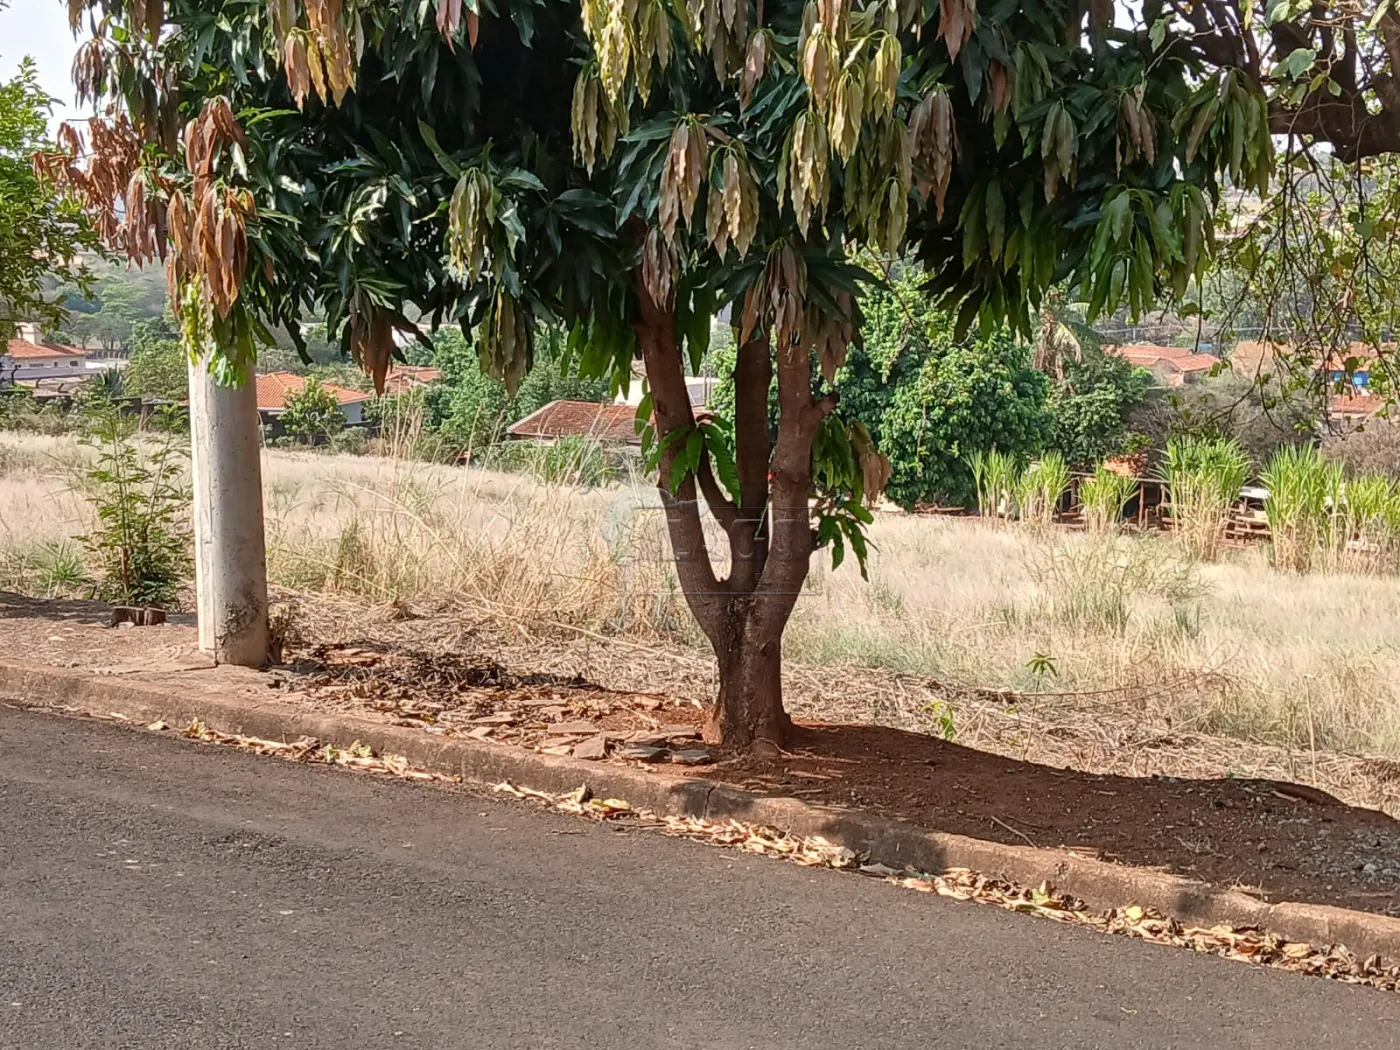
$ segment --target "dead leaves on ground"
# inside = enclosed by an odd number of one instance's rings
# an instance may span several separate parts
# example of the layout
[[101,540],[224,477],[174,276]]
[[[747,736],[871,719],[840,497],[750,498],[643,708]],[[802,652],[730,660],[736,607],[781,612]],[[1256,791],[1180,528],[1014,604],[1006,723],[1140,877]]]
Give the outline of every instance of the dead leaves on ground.
[[[960,867],[934,875],[865,861],[869,858],[817,836],[802,836],[764,825],[658,814],[616,798],[597,798],[586,786],[558,795],[504,782],[493,787],[498,794],[599,822],[625,821],[627,826],[784,860],[803,866],[855,871],[905,889],[994,907],[1166,946],[1177,947],[1239,961],[1389,991],[1400,991],[1400,966],[1386,964],[1377,954],[1363,959],[1342,945],[1322,946],[1288,940],[1255,927],[1186,926],[1151,909],[1135,905],[1095,913],[1073,897],[1056,892],[1047,882],[1031,889]],[[196,720],[182,733],[185,737],[300,762],[319,763],[410,780],[461,784],[462,778],[413,767],[402,756],[378,755],[362,742],[340,749],[307,737],[288,743],[219,732]],[[169,728],[162,720],[144,727],[159,732]],[[111,719],[129,721],[115,713]]]
[[[403,756],[375,754],[369,746],[357,741],[348,748],[338,748],[311,737],[303,737],[294,742],[288,743],[216,731],[196,719],[183,732],[183,737],[237,748],[261,755],[269,755],[296,762],[335,765],[359,771],[391,776],[408,780],[460,784],[462,777],[435,772],[412,766]],[[164,722],[157,721],[145,727],[153,731],[162,731],[167,727]]]
[[682,837],[785,860],[804,866],[840,869],[852,867],[858,858],[855,852],[816,836],[798,836],[774,828],[735,821],[713,821],[695,817],[664,815],[642,808],[633,808],[625,801],[617,799],[596,799],[586,785],[560,796],[502,782],[493,788],[498,794],[542,804],[558,812],[581,816],[598,821],[628,819],[630,826],[655,830],[672,837]]

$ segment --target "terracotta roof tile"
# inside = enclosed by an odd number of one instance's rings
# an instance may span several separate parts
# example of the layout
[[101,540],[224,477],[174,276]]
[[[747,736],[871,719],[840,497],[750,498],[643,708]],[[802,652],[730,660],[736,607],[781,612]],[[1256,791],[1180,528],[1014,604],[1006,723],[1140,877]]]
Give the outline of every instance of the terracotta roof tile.
[[86,353],[81,350],[60,344],[37,344],[25,340],[14,339],[7,341],[6,354],[15,360],[50,360],[62,358],[81,357],[86,358]]
[[507,428],[507,433],[516,438],[549,438],[569,436],[587,436],[603,442],[637,444],[640,440],[635,430],[636,407],[623,404],[609,404],[564,400],[557,400],[546,405],[535,412]]
[[[290,372],[277,372],[257,375],[256,380],[257,403],[259,411],[280,411],[285,409],[288,396],[305,388],[307,378]],[[370,400],[374,396],[368,393],[323,383],[324,387],[334,395],[340,405],[352,404]]]
[[1384,399],[1366,394],[1335,395],[1328,402],[1328,412],[1333,415],[1345,417],[1369,417],[1381,409],[1385,403]]
[[385,388],[387,392],[401,392],[421,386],[425,386],[439,381],[442,377],[441,369],[432,367],[394,364],[386,379]]

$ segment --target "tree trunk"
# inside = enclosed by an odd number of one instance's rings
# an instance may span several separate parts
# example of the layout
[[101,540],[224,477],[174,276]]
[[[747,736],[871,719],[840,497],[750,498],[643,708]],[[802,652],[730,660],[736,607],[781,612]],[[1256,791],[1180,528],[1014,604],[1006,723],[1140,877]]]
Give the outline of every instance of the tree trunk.
[[[705,454],[696,472],[687,473],[673,492],[666,484],[683,441],[670,441],[660,459],[660,485],[679,582],[689,607],[717,656],[720,688],[704,729],[707,742],[738,747],[783,744],[792,725],[782,706],[781,638],[807,575],[815,541],[809,506],[812,446],[820,422],[835,406],[834,394],[819,401],[812,397],[809,350],[784,347],[774,370],[767,329],[740,347],[736,372],[735,460],[741,489],[738,503],[725,495]],[[636,329],[643,353],[657,434],[662,439],[695,426],[671,307],[653,302],[639,271],[637,285],[640,314]],[[719,579],[710,558],[701,513],[701,495],[725,533],[731,556],[729,576]],[[768,388],[775,370],[778,377],[780,412],[778,440],[770,444],[767,426]]]
[[786,740],[792,724],[783,706],[781,672],[782,668],[781,633],[766,642],[746,629],[749,622],[739,609],[728,612],[733,642],[717,649],[719,680],[718,700],[707,716],[704,737],[707,742],[743,747],[767,744],[780,748]]

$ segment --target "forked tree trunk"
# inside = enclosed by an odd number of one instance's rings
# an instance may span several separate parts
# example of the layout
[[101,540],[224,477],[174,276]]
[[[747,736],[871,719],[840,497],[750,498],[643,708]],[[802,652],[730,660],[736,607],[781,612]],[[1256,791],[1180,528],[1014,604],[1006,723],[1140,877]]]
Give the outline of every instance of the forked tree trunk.
[[[835,407],[834,395],[818,401],[812,397],[809,353],[795,348],[777,353],[780,417],[777,444],[770,444],[767,421],[768,391],[774,369],[766,332],[740,347],[736,367],[735,458],[740,487],[738,503],[725,496],[707,458],[672,491],[666,486],[676,454],[685,441],[670,441],[660,464],[661,489],[679,582],[693,615],[717,654],[719,693],[706,722],[705,739],[712,743],[743,747],[762,743],[781,747],[792,725],[782,701],[782,635],[804,583],[815,543],[809,508],[812,445],[821,420]],[[637,329],[644,356],[656,427],[660,438],[695,425],[672,311],[653,302],[639,275],[637,290],[642,313]],[[725,532],[730,552],[730,575],[720,580],[710,559],[699,503],[701,494]]]
[[718,697],[708,715],[704,735],[706,741],[744,746],[762,742],[782,747],[792,726],[783,704],[782,679],[781,635],[773,639],[746,638],[741,614],[735,614],[730,628],[735,630],[734,641],[717,651],[719,678]]

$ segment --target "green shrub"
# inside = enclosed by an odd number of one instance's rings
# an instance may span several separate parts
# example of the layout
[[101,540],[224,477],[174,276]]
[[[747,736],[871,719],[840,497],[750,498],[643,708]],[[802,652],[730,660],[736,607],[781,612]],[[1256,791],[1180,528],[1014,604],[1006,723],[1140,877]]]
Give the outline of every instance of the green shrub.
[[505,442],[491,446],[482,457],[482,464],[491,469],[528,474],[547,484],[596,487],[618,480],[625,472],[619,455],[610,451],[594,439],[576,436],[565,436],[548,445],[529,442]]
[[[1331,520],[1334,509],[1339,509],[1342,486],[1341,465],[1327,462],[1314,447],[1306,446],[1281,446],[1273,455],[1260,478],[1269,491],[1265,506],[1271,537],[1272,560],[1275,568],[1306,573],[1330,546]],[[1346,546],[1346,529],[1339,529],[1341,545]]]
[[1015,457],[994,449],[987,452],[976,451],[965,457],[971,470],[979,515],[985,518],[1011,517],[1016,511],[1020,485],[1021,467]]
[[1214,560],[1219,550],[1232,509],[1238,500],[1249,471],[1249,459],[1239,443],[1232,439],[1184,436],[1168,441],[1164,477],[1170,491],[1170,508],[1174,529],[1191,554],[1204,560]]
[[1093,475],[1082,483],[1079,492],[1086,529],[1092,533],[1103,533],[1113,531],[1119,524],[1124,509],[1134,490],[1135,479],[1108,469],[1104,464],[1098,464]]
[[1017,487],[1017,498],[1019,514],[1023,521],[1041,525],[1052,524],[1060,500],[1069,485],[1070,477],[1069,469],[1064,457],[1059,452],[1051,452],[1044,455],[1028,466],[1022,474]]
[[166,434],[162,440],[144,447],[135,440],[135,421],[110,411],[95,414],[90,434],[80,441],[95,453],[95,464],[82,475],[77,487],[96,515],[96,527],[81,539],[97,574],[96,591],[105,600],[119,604],[167,606],[174,601],[181,586],[190,578],[192,563],[188,510],[191,493],[185,482],[185,457],[176,444],[176,435]]

